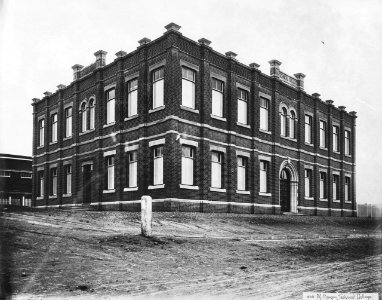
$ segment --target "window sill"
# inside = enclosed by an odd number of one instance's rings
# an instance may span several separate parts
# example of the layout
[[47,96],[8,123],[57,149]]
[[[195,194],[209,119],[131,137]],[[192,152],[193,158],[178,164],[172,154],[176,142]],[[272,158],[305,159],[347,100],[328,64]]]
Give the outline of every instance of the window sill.
[[180,184],[179,187],[183,189],[186,189],[199,190],[199,187],[197,186],[192,185]]
[[335,154],[338,154],[339,156],[340,152],[333,150],[334,155]]
[[40,149],[44,148],[44,145],[41,145],[36,147],[38,148],[36,149]]
[[64,194],[61,196],[65,198],[66,197],[71,197],[72,196],[71,192],[70,194]]
[[244,190],[236,190],[236,193],[239,194],[243,194],[250,195],[250,191]]
[[113,122],[103,125],[103,128],[106,128],[112,126],[116,124],[115,120],[114,122]]
[[210,113],[210,117],[214,119],[220,120],[221,121],[225,121],[226,123],[227,119],[226,118],[211,114]]
[[41,197],[36,197],[36,200],[43,200],[44,198],[44,196],[39,196]]
[[272,135],[272,132],[264,129],[259,128],[259,131],[263,133],[265,133],[271,135]]
[[345,204],[351,204],[353,202],[349,200],[350,201],[344,201]]
[[57,197],[57,195],[51,195],[50,194],[49,199],[56,199]]
[[115,189],[111,189],[109,190],[103,190],[103,194],[112,193],[116,192],[115,191]]
[[49,145],[53,145],[59,143],[56,141],[52,142],[50,142]]
[[329,150],[325,147],[321,147],[320,145],[319,149],[326,151]]
[[259,192],[260,197],[261,196],[265,196],[270,197],[273,195],[271,193]]
[[238,122],[236,123],[237,125],[238,126],[246,128],[251,129],[251,126],[250,125]]
[[308,200],[314,200],[314,198],[312,197],[306,197],[303,199]]
[[79,133],[79,136],[90,133],[91,132],[95,131],[95,129],[92,129],[82,132]]
[[128,121],[136,118],[140,115],[137,114],[135,115],[124,118],[124,121]]
[[137,191],[138,189],[138,187],[127,187],[129,188],[124,188],[124,192],[133,191]]
[[320,198],[319,200],[323,202],[327,202],[329,200],[325,198]]
[[345,154],[344,156],[349,158],[353,157],[349,154]]
[[63,142],[64,141],[72,139],[72,136],[67,137],[63,138]]
[[149,190],[154,189],[160,189],[165,188],[165,184],[159,184],[157,185],[152,185],[148,186],[148,188]]
[[292,138],[287,136],[281,136],[281,138],[292,141],[297,142],[297,139],[296,138]]
[[199,114],[199,110],[189,107],[181,105],[180,104],[180,108],[183,110],[189,111],[194,113]]
[[225,193],[226,191],[226,189],[218,188],[210,187],[210,191],[217,192]]
[[314,146],[314,144],[305,142],[304,144],[307,146],[315,147]]
[[149,110],[148,113],[152,113],[155,112],[165,109],[165,105],[162,106],[158,107],[157,107]]
[[340,203],[340,200],[334,200],[333,198],[333,203]]

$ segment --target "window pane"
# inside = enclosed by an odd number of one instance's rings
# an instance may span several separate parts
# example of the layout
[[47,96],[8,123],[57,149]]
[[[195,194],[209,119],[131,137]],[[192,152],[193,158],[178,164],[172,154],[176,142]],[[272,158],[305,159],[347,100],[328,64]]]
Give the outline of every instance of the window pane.
[[212,93],[212,114],[216,116],[223,117],[223,94],[220,92],[213,90]]
[[189,185],[193,185],[194,162],[192,158],[183,156],[182,159],[182,164],[181,169],[182,167],[181,179],[181,183],[184,184]]
[[195,85],[193,82],[183,79],[182,82],[182,105],[185,106],[192,108],[195,108]]
[[221,167],[222,165],[220,163],[212,162],[211,167],[211,186],[216,188],[220,188],[222,187],[221,180],[221,175],[222,177],[221,171]]
[[135,161],[129,163],[129,187],[137,187],[137,162]]
[[260,170],[260,192],[262,192],[266,193],[267,191],[267,172],[264,170]]
[[247,124],[247,103],[246,101],[238,100],[238,122],[243,124]]
[[137,90],[133,90],[135,91],[129,92],[128,97],[128,117],[133,116],[137,114],[137,101],[138,101],[137,97],[138,93]]
[[268,131],[268,110],[262,107],[260,109],[260,128],[264,130]]
[[163,157],[157,157],[155,158],[154,159],[154,185],[163,184]]
[[237,189],[240,190],[246,190],[246,159],[242,157],[237,157],[237,161],[238,165],[237,170]]
[[[90,108],[90,129],[94,129],[95,127],[95,107],[93,106],[91,107]],[[85,122],[86,124],[86,120],[85,118]]]
[[156,108],[164,105],[164,80],[160,80],[153,83],[153,108]]

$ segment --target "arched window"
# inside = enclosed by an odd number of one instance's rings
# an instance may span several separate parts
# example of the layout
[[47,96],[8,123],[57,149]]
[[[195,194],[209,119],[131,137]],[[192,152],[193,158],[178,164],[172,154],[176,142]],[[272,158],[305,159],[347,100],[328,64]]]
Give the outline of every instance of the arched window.
[[81,115],[81,132],[85,132],[87,129],[87,124],[86,107],[86,102],[83,102],[81,105],[80,113]]
[[88,129],[94,129],[95,127],[95,100],[93,99],[91,99],[89,103],[89,114],[90,128]]
[[289,180],[289,174],[284,168],[281,172],[280,177],[280,179],[287,180]]
[[281,111],[280,118],[280,123],[281,135],[283,136],[287,136],[287,112],[286,108],[283,107]]
[[293,110],[290,112],[289,127],[289,134],[290,138],[296,139],[296,121],[297,121],[295,112]]

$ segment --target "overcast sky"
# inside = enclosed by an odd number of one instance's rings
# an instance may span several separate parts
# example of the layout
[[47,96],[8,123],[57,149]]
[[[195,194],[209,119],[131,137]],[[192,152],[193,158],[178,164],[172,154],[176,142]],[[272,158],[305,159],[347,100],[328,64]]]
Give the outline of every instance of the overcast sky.
[[72,66],[77,63],[85,66],[95,61],[94,52],[101,49],[108,52],[107,62],[111,62],[119,50],[130,52],[136,49],[138,40],[144,37],[154,39],[163,34],[165,25],[171,22],[179,24],[184,35],[194,40],[204,37],[212,41],[211,47],[222,53],[232,51],[238,54],[238,60],[246,64],[257,62],[262,72],[269,74],[269,60],[276,59],[282,62],[281,70],[291,75],[300,72],[306,74],[305,89],[310,94],[318,92],[323,100],[332,99],[336,106],[343,105],[350,111],[354,110],[358,112],[357,127],[357,202],[381,203],[382,189],[381,169],[382,165],[382,101],[379,89],[382,83],[382,1],[378,0],[270,0],[266,1],[248,0],[190,0],[186,1],[134,0],[0,0],[0,152],[25,155],[32,155],[32,115],[31,98],[42,98],[44,91],[54,92],[58,84],[68,85],[72,80]]

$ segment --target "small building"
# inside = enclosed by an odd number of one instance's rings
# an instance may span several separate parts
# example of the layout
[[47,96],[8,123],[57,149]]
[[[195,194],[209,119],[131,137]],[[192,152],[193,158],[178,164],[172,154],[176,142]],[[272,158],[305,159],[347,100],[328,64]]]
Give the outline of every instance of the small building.
[[332,100],[323,101],[318,93],[310,95],[304,91],[305,74],[300,73],[290,76],[281,70],[281,61],[270,60],[270,75],[262,73],[256,63],[245,65],[237,60],[237,54],[231,51],[221,54],[213,49],[209,40],[202,38],[196,42],[179,33],[180,26],[170,23],[163,35],[152,41],[146,37],[140,40],[137,49],[129,53],[118,51],[112,63],[106,64],[106,51],[99,50],[95,54],[95,62],[85,67],[78,64],[73,66],[73,81],[67,86],[60,84],[54,93],[45,92],[43,99],[33,98],[33,204],[37,207],[61,207],[79,205],[88,205],[105,209],[136,209],[143,194],[153,196],[155,210],[173,210],[279,214],[285,212],[318,215],[356,216],[355,169],[355,142],[356,112],[347,112],[345,106],[335,107]]
[[33,157],[7,154],[0,154],[0,205],[8,205],[31,206],[32,188],[32,158]]

